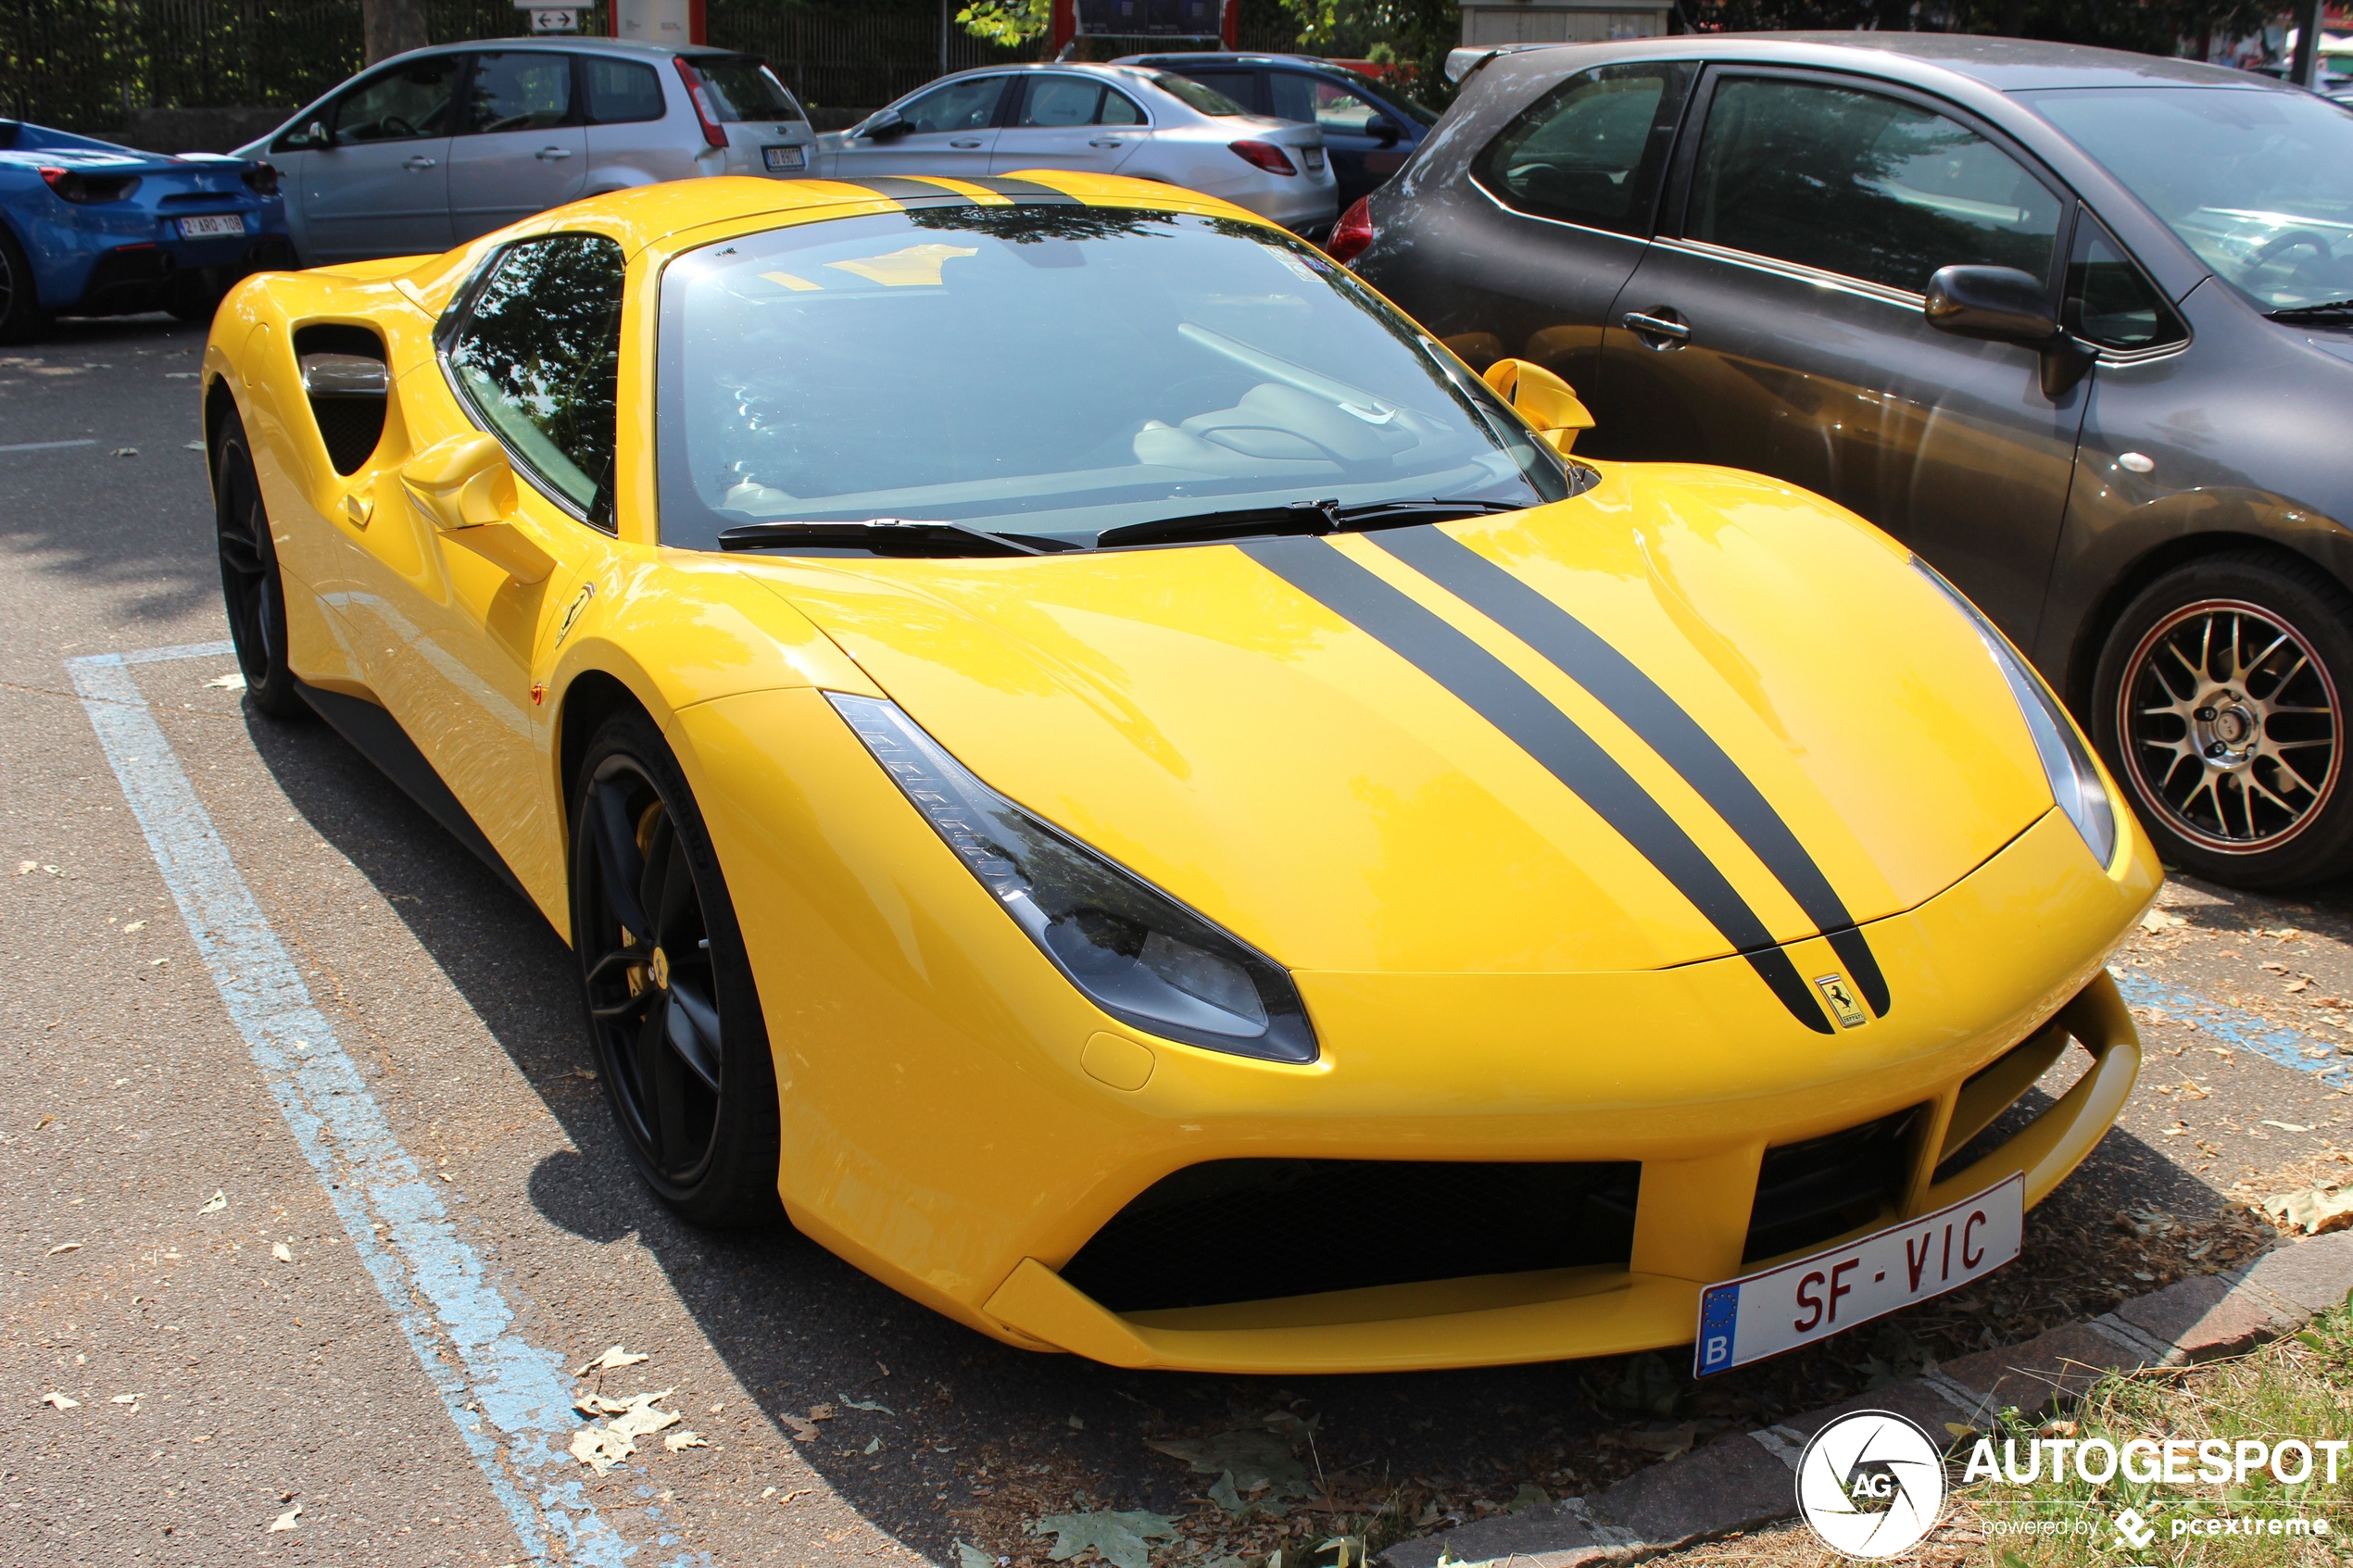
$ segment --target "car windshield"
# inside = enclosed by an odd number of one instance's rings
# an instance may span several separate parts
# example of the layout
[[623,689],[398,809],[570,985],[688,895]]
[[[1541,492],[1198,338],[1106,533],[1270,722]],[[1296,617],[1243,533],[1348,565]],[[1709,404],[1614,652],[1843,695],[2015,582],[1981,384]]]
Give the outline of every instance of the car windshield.
[[749,119],[802,119],[807,117],[763,60],[748,56],[698,56],[690,62],[710,88],[717,119],[723,122],[738,122]]
[[798,225],[722,241],[672,261],[662,282],[659,384],[661,541],[712,549],[724,530],[774,521],[925,520],[1085,546],[1107,530],[1224,511],[1330,502],[1340,508],[1407,499],[1532,506],[1567,494],[1567,470],[1480,382],[1335,264],[1280,232],[1223,218],[1136,209],[1042,205],[942,207]]
[[1197,81],[1173,73],[1164,72],[1151,77],[1152,84],[1198,112],[1215,117],[1242,116],[1250,111],[1223,94]]
[[2168,86],[2032,92],[2020,94],[2124,183],[2217,273],[2270,311],[2289,310],[2353,298],[2353,112],[2304,92]]

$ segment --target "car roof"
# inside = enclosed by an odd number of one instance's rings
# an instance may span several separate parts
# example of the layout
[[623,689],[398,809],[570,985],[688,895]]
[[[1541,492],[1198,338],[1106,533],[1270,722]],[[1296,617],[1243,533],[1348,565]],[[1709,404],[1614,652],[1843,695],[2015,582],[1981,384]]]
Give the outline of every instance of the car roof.
[[557,34],[488,38],[449,42],[409,51],[396,58],[495,50],[499,52],[541,50],[626,56],[662,60],[680,56],[689,57],[740,56],[749,52],[698,45],[673,45],[589,34]]
[[[1792,31],[1731,34],[1693,34],[1620,41],[1608,44],[1505,46],[1496,52],[1536,56],[1570,49],[1595,58],[1631,57],[1730,58],[1796,64],[1850,64],[1901,79],[1919,80],[1930,73],[1950,73],[2003,93],[2045,89],[2143,86],[2168,84],[2301,92],[2230,67],[2087,45],[1953,33],[1890,31]],[[1879,56],[1881,60],[1868,65],[1855,56]]]

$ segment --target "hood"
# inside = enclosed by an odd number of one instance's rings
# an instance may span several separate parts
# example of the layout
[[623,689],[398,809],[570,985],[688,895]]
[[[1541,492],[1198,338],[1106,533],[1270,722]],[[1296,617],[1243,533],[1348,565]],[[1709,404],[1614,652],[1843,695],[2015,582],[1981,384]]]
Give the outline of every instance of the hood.
[[745,563],[819,625],[920,723],[985,781],[1297,970],[1399,972],[1542,972],[1649,970],[1786,942],[1910,909],[1965,876],[2053,806],[2022,718],[1978,636],[1882,534],[1807,493],[1719,470],[1611,467],[1597,490],[1558,506],[1430,529],[1007,560]]

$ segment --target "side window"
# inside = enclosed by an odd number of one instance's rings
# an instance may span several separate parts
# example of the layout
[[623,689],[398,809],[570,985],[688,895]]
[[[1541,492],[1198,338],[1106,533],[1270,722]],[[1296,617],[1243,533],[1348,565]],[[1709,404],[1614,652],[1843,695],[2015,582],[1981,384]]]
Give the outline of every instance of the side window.
[[1240,107],[1244,112],[1257,112],[1257,73],[1250,70],[1200,70],[1184,72],[1185,77],[1208,88]]
[[1000,75],[953,82],[910,101],[899,111],[903,121],[916,133],[933,133],[983,129],[992,124],[1006,79]]
[[333,110],[332,128],[337,142],[358,144],[448,135],[450,128],[450,111],[460,56],[446,54],[414,61],[362,82],[337,102]]
[[1115,89],[1106,87],[1096,123],[1110,126],[1134,126],[1148,123],[1141,107]]
[[1603,68],[1569,78],[1519,114],[1480,154],[1473,170],[1480,184],[1502,202],[1531,214],[1622,232],[1644,232],[1693,67],[1676,63],[1644,63]]
[[506,251],[478,291],[444,357],[476,415],[545,486],[599,525],[610,528],[610,491],[616,428],[617,375],[624,263],[619,245],[600,235],[561,234],[520,243]]
[[581,59],[588,121],[598,125],[649,121],[663,119],[666,109],[662,88],[654,68],[644,63],[589,56]]
[[573,69],[571,56],[540,52],[479,54],[468,89],[469,115],[464,130],[476,134],[542,130],[572,122]]
[[1101,84],[1088,79],[1053,75],[1028,76],[1022,108],[1014,123],[1022,127],[1076,127],[1094,124],[1102,91]]
[[1290,120],[1315,123],[1327,132],[1365,135],[1365,126],[1375,117],[1385,117],[1382,109],[1345,87],[1302,73],[1275,71],[1266,77],[1273,115]]
[[2085,211],[2079,218],[2067,272],[2064,322],[2078,336],[2101,346],[2125,352],[2159,347],[2183,340],[2188,333],[2159,294],[2097,220]]
[[1694,162],[1684,236],[1919,294],[1936,269],[1952,264],[1997,264],[2049,278],[2061,205],[2050,190],[1998,147],[1950,119],[1894,98],[1796,81],[1736,77],[1717,86]]

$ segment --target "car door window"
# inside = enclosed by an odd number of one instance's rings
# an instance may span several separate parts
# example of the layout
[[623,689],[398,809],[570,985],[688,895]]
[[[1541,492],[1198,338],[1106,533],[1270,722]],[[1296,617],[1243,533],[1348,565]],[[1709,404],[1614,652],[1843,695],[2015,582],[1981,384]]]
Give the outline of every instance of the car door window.
[[899,110],[901,120],[915,133],[937,133],[984,129],[993,124],[1006,78],[993,76],[955,81],[911,100]]
[[1353,91],[1333,82],[1301,73],[1275,72],[1268,77],[1271,111],[1277,118],[1316,124],[1327,132],[1367,135],[1366,126],[1375,118],[1389,119],[1386,111]]
[[2067,273],[2065,324],[2075,335],[2105,348],[2127,353],[2165,346],[2186,338],[2186,331],[2161,296],[2103,226],[2087,212],[2079,217]]
[[604,236],[573,233],[526,241],[506,249],[477,291],[446,353],[446,361],[473,411],[544,487],[597,524],[608,528],[616,424],[617,371],[624,264],[620,245]]
[[594,56],[582,58],[586,116],[591,124],[616,124],[659,120],[664,117],[666,107],[661,84],[653,67],[643,63]]
[[1655,194],[1692,67],[1670,62],[1605,67],[1569,78],[1522,112],[1480,153],[1473,175],[1481,186],[1506,205],[1535,215],[1623,232],[1647,232]]
[[1953,119],[1894,97],[1791,79],[1731,78],[1716,87],[1693,166],[1684,229],[1685,237],[1918,294],[1937,269],[1953,264],[1999,265],[2049,278],[2061,205],[2052,191],[1998,146]]
[[1105,87],[1096,123],[1108,126],[1139,126],[1149,123],[1141,107],[1116,89]]
[[1104,88],[1098,82],[1082,78],[1038,74],[1027,79],[1022,107],[1014,123],[1021,127],[1062,128],[1094,125]]
[[570,56],[534,51],[477,55],[467,92],[468,116],[461,132],[477,134],[542,130],[572,122],[573,68]]
[[1255,72],[1245,70],[1199,70],[1185,72],[1178,80],[1209,89],[1211,94],[1227,102],[1214,105],[1171,87],[1164,81],[1159,83],[1193,107],[1206,114],[1218,115],[1253,112],[1257,97]]
[[764,60],[748,56],[697,56],[691,62],[711,96],[716,118],[724,123],[760,119],[806,120],[807,116]]
[[332,129],[338,143],[366,143],[447,136],[454,87],[461,56],[434,56],[407,63],[361,82],[336,103]]

